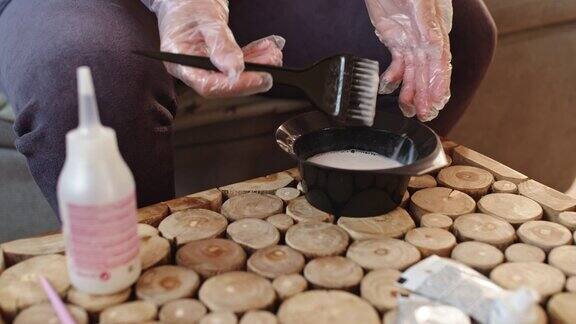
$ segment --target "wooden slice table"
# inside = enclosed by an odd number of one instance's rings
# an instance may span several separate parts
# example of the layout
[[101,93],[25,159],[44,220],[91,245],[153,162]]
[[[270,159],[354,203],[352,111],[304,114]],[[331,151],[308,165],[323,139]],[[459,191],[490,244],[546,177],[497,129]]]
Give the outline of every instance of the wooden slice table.
[[138,211],[140,245],[143,270],[140,279],[130,288],[111,295],[90,295],[71,287],[66,268],[63,236],[58,233],[0,243],[0,323],[47,323],[55,317],[38,282],[38,275],[45,275],[65,301],[79,323],[119,322],[254,323],[372,323],[389,322],[396,315],[397,296],[410,293],[396,284],[403,271],[430,254],[453,258],[481,272],[503,287],[510,289],[525,285],[536,289],[542,298],[539,314],[559,323],[576,322],[576,247],[573,240],[576,227],[576,200],[542,184],[486,156],[453,142],[445,142],[445,150],[454,163],[439,172],[412,178],[402,205],[387,214],[364,218],[342,217],[338,219],[309,205],[297,184],[302,180],[295,169],[189,195],[143,208]]

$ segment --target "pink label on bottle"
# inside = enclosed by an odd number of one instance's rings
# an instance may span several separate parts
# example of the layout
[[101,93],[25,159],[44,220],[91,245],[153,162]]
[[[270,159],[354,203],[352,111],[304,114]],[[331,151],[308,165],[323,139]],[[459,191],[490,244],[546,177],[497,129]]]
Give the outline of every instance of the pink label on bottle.
[[84,276],[97,277],[101,280],[105,281],[109,279],[111,269],[128,264],[139,256],[139,240],[137,230],[136,205],[135,194],[130,195],[116,202],[104,205],[82,205],[68,204],[69,231],[67,236],[69,256],[79,273]]

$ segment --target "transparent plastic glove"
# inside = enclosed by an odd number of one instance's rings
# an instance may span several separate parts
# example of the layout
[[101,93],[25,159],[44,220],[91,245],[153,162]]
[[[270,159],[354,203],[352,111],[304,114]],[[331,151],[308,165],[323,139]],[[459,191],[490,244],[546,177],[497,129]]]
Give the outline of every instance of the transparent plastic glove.
[[452,5],[451,0],[365,0],[372,23],[381,42],[387,46],[392,55],[392,62],[386,71],[382,74],[379,93],[392,93],[402,81],[399,102],[400,107],[405,116],[410,117],[416,116],[422,121],[432,120],[445,105],[450,97],[451,58],[449,36],[452,25]]
[[244,72],[244,60],[263,64],[282,65],[282,48],[284,44],[284,39],[278,36],[270,36],[256,41],[242,48],[238,46],[231,31],[228,26],[228,0],[142,0],[146,5],[157,14],[162,51],[210,57],[211,61],[221,72],[210,71],[168,63],[166,65],[168,72],[182,81],[204,97],[225,97],[249,95],[269,90],[272,85],[272,78],[269,74],[258,72]]

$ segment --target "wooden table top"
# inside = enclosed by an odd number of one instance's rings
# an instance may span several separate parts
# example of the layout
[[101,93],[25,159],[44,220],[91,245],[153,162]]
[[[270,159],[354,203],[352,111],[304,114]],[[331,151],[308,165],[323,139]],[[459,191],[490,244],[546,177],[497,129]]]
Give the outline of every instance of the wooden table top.
[[429,255],[437,255],[457,260],[475,269],[506,289],[528,286],[540,294],[542,302],[531,310],[540,323],[576,323],[576,249],[574,245],[576,225],[576,200],[473,150],[450,141],[442,142],[452,165],[432,174],[412,178],[401,206],[390,213],[368,218],[335,217],[310,206],[297,188],[301,177],[295,169],[193,194],[139,209],[138,215],[143,273],[134,287],[113,295],[91,296],[71,288],[66,272],[63,237],[58,233],[8,242],[0,245],[0,310],[5,321],[19,323],[45,322],[54,316],[38,283],[38,274],[46,275],[70,306],[78,322],[170,322],[181,320],[196,323],[325,323],[392,323],[397,313],[396,295],[410,293],[394,283],[403,271]]

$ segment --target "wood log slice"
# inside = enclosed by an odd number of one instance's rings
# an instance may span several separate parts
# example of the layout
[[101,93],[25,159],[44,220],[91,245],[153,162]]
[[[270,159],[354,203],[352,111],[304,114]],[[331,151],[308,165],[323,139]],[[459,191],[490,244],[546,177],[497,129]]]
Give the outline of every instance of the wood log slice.
[[216,238],[196,241],[191,242],[181,247],[176,254],[176,264],[180,265],[193,270],[200,274],[204,279],[224,272],[244,269],[246,261],[246,254],[240,245],[230,240]]
[[285,202],[289,202],[299,197],[300,196],[300,192],[301,191],[296,188],[290,187],[285,187],[279,189],[275,191],[275,195],[281,199]]
[[380,320],[377,312],[369,303],[359,297],[347,292],[335,290],[314,290],[301,293],[283,302],[278,311],[278,316],[280,323],[287,324],[347,324],[352,323],[375,324],[379,324]]
[[300,293],[304,291],[308,288],[308,283],[302,275],[298,274],[291,274],[289,275],[283,275],[278,277],[274,279],[272,283],[273,287],[277,294],[280,300],[284,300]]
[[267,311],[248,311],[242,318],[240,321],[240,324],[276,324],[279,322],[278,321],[277,317],[273,314]]
[[142,223],[138,223],[137,226],[137,234],[139,238],[145,237],[158,236],[160,235],[158,229],[155,227],[148,224]]
[[177,246],[183,245],[192,241],[218,237],[226,230],[228,223],[224,216],[216,212],[205,209],[191,209],[174,213],[163,220],[158,227],[163,237],[173,242]]
[[140,299],[150,301],[160,306],[170,301],[193,296],[196,292],[200,284],[200,278],[198,274],[192,270],[182,267],[170,265],[155,267],[143,273],[136,283],[135,288],[136,296]]
[[250,180],[229,185],[219,188],[224,194],[225,196],[229,198],[243,194],[248,193],[270,194],[274,194],[276,190],[287,186],[295,180],[286,172],[280,172],[278,173]]
[[454,221],[453,229],[456,236],[459,241],[478,241],[490,244],[502,250],[503,250],[511,244],[513,243],[516,237],[514,228],[507,222],[494,216],[480,213],[474,213],[461,216]]
[[411,198],[410,208],[418,223],[424,214],[433,213],[441,213],[453,218],[466,214],[475,212],[476,206],[476,202],[468,195],[460,191],[442,187],[438,187],[420,190],[413,194]]
[[576,293],[559,293],[551,298],[548,302],[547,309],[551,324],[563,324],[576,323]]
[[494,180],[494,178],[492,174],[486,170],[471,166],[464,166],[461,165],[457,166],[452,166],[442,169],[438,174],[437,178],[439,183],[444,186],[453,189],[458,190],[467,194],[476,200],[488,193]]
[[305,222],[294,225],[287,231],[285,239],[287,245],[303,254],[309,258],[338,255],[343,254],[348,245],[349,240],[348,236],[344,230],[334,224],[319,222]]
[[559,224],[547,221],[530,221],[521,225],[518,229],[517,234],[520,240],[524,243],[539,247],[547,253],[557,246],[572,244],[572,233],[565,227]]
[[160,203],[153,205],[149,206],[138,209],[137,214],[137,219],[139,223],[144,223],[156,227],[159,225],[162,220],[170,214],[170,210],[166,204],[162,203]]
[[300,181],[302,180],[300,173],[298,169],[299,168],[294,168],[284,171],[289,174],[294,180],[299,182]]
[[200,320],[199,324],[237,324],[238,322],[237,316],[233,313],[231,312],[227,312],[221,311],[223,312],[216,312],[210,313],[204,317]]
[[50,282],[56,292],[63,297],[70,286],[67,270],[66,259],[63,255],[55,254],[49,255],[37,256],[23,261],[5,270],[0,276],[0,308],[5,316],[12,319],[17,312],[32,305],[48,301],[47,297],[42,288],[39,281],[39,276],[42,275]]
[[495,267],[504,262],[504,255],[500,250],[493,246],[486,243],[473,241],[469,241],[458,244],[453,250],[450,257],[486,275]]
[[[13,322],[13,324],[58,324],[60,321],[55,311],[50,303],[42,303],[31,306],[20,312]],[[65,305],[76,324],[88,324],[88,316],[85,310],[75,305]]]
[[442,140],[441,142],[444,150],[447,155],[450,156],[451,156],[455,148],[459,146],[459,144],[449,140]]
[[453,219],[443,214],[435,213],[428,214],[424,214],[420,220],[420,226],[430,228],[438,228],[446,230],[451,230],[453,223]]
[[559,213],[558,218],[558,222],[573,232],[576,231],[576,212],[572,211],[567,211]]
[[500,180],[498,181],[497,181],[492,184],[491,191],[494,193],[503,193],[516,194],[518,191],[517,185],[515,183],[505,180]]
[[360,290],[361,297],[368,301],[377,309],[382,312],[385,312],[397,307],[397,295],[408,295],[408,291],[400,286],[397,282],[401,275],[400,271],[393,269],[378,269],[370,272],[362,279]]
[[196,193],[188,195],[187,196],[187,197],[204,199],[210,202],[210,207],[209,209],[213,211],[218,212],[220,211],[223,200],[223,195],[221,191],[217,189],[213,188],[215,189],[211,189]]
[[305,259],[301,253],[287,246],[281,245],[275,245],[257,251],[248,259],[247,264],[248,270],[266,278],[273,279],[283,275],[294,274],[300,273],[304,267]]
[[51,254],[63,254],[65,249],[64,240],[62,233],[53,234],[30,238],[20,239],[1,244],[0,246],[4,252],[4,256],[7,268],[8,267],[19,262],[30,258],[36,256]]
[[207,280],[200,289],[199,294],[200,300],[212,311],[228,311],[236,313],[243,313],[252,310],[265,309],[271,306],[275,300],[275,291],[269,281],[255,274],[247,272],[234,271],[218,275]]
[[258,218],[263,219],[276,214],[283,212],[283,201],[275,196],[269,195],[265,195],[254,193],[247,193],[232,197],[223,204],[222,207],[221,213],[230,220],[237,220],[245,218]]
[[483,213],[492,215],[500,218],[512,224],[517,226],[528,221],[537,220],[542,218],[543,212],[542,208],[535,201],[520,195],[504,193],[493,193],[482,197],[478,202],[478,209]]
[[569,277],[566,281],[565,290],[569,292],[576,292],[576,276],[571,276],[573,277]]
[[506,248],[505,252],[506,262],[545,262],[546,255],[544,251],[538,247],[523,243],[515,243]]
[[148,321],[153,321],[157,315],[157,308],[154,303],[147,301],[134,301],[110,307],[104,310],[100,315],[99,322],[103,324],[108,323],[140,323]]
[[159,313],[159,320],[164,323],[179,323],[183,324],[188,323],[196,324],[200,322],[200,320],[206,316],[207,312],[207,308],[198,300],[190,298],[171,300],[163,305]]
[[280,233],[285,234],[288,229],[293,225],[294,225],[294,221],[291,217],[286,214],[277,214],[271,216],[266,219],[269,222],[275,227],[277,228]]
[[550,252],[548,256],[548,263],[551,265],[564,272],[565,275],[570,276],[576,276],[576,246],[572,245],[565,245],[553,248]]
[[400,207],[406,209],[410,200],[410,195],[408,191],[405,191],[400,204]]
[[423,175],[419,176],[411,176],[408,185],[408,190],[410,193],[414,193],[416,191],[427,188],[432,188],[437,186],[437,182],[435,178],[433,176],[429,175]]
[[87,294],[72,287],[67,294],[67,301],[80,307],[89,313],[95,315],[107,308],[126,302],[130,298],[131,292],[131,288],[128,288],[117,293],[104,295]]
[[513,290],[525,286],[533,289],[540,294],[541,299],[545,300],[550,296],[563,290],[566,280],[564,274],[559,270],[547,264],[536,262],[515,262],[513,263],[503,263],[494,268],[490,274],[490,279],[503,288]]
[[198,197],[192,197],[186,196],[164,202],[168,207],[170,209],[170,213],[173,213],[190,209],[210,209],[211,205],[210,201],[206,199]]
[[421,257],[419,250],[411,244],[397,239],[387,238],[381,238],[377,239],[370,239],[353,242],[345,255],[357,263],[365,269],[370,270],[381,268],[397,269],[402,271],[419,261]]
[[415,227],[414,221],[405,209],[399,207],[394,210],[386,214],[372,217],[340,217],[336,223],[342,228],[355,240],[359,240],[363,239],[388,237],[393,238],[402,238],[407,232]]
[[334,289],[349,290],[351,291],[358,287],[363,276],[363,271],[360,266],[350,259],[339,256],[332,256],[330,257],[322,257],[311,260],[304,269],[304,277],[311,283],[313,287],[320,289]]
[[141,269],[145,270],[154,266],[166,264],[170,263],[171,257],[171,251],[170,242],[164,238],[156,235],[151,236],[144,236],[140,237],[140,249]]
[[528,177],[517,171],[512,169],[505,165],[479,153],[463,146],[459,146],[454,149],[452,157],[454,161],[454,164],[470,165],[484,169],[492,173],[497,180],[507,180],[517,184],[528,180]]
[[280,233],[272,224],[264,220],[253,218],[248,218],[244,219],[241,219],[232,223],[227,227],[226,232],[228,237],[243,247],[248,251],[251,252],[271,246],[276,245],[280,239]]
[[320,210],[314,207],[306,200],[305,196],[301,196],[289,202],[286,208],[286,214],[293,218],[297,222],[325,222],[331,220],[331,216],[327,213]]
[[444,257],[449,257],[452,250],[456,245],[456,239],[453,234],[445,230],[437,228],[428,228],[423,227],[410,230],[406,235],[405,240],[417,248],[420,252],[423,258],[427,257],[431,255],[436,255]]
[[548,220],[555,222],[559,222],[558,217],[561,212],[568,211],[572,211],[576,210],[576,199],[554,189],[533,180],[529,180],[518,185],[518,192],[522,195],[534,200],[542,206],[544,210]]

